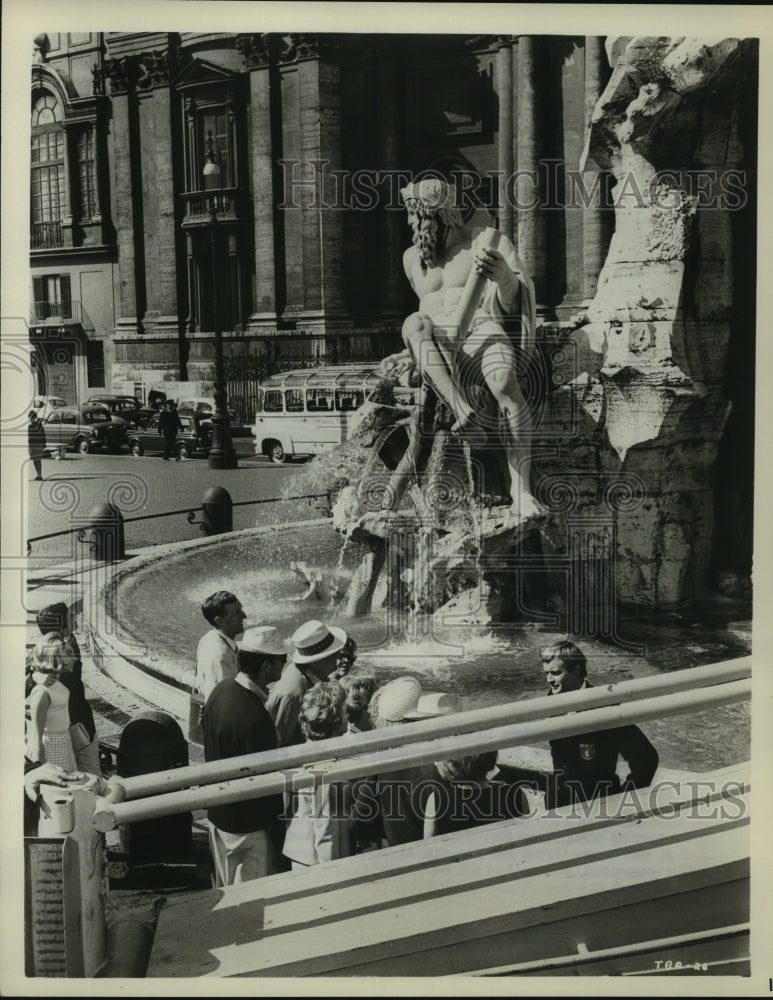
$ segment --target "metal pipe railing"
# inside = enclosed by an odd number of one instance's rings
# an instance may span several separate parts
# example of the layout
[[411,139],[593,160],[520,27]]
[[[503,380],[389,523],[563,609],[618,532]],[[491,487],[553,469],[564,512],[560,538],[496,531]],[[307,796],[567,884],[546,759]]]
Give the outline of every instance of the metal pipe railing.
[[133,799],[197,785],[204,785],[278,770],[298,767],[333,757],[341,759],[439,737],[454,735],[608,706],[623,702],[634,702],[651,695],[673,694],[751,677],[751,656],[722,663],[597,687],[555,697],[542,697],[469,711],[439,718],[359,734],[355,740],[346,736],[328,740],[323,744],[307,744],[122,779],[111,779],[118,800]]
[[[699,709],[728,704],[748,698],[751,693],[751,682],[747,679],[718,684],[703,690],[667,694],[618,705],[571,713],[557,718],[545,718],[462,734],[458,731],[434,740],[424,733],[424,740],[343,760],[324,762],[317,760],[318,770],[283,770],[268,774],[255,774],[210,786],[190,788],[126,802],[111,802],[105,799],[98,799],[93,822],[97,830],[107,832],[122,824],[261,797],[332,781],[353,779],[376,773],[386,774],[418,765],[537,740],[551,739],[626,725],[653,718],[663,718]],[[327,752],[328,758],[333,756],[332,741],[325,741],[325,746],[313,745],[317,757]],[[349,745],[361,752],[363,748],[359,740],[352,740]],[[394,730],[390,730],[391,740],[395,743]]]
[[[464,972],[465,976],[488,977],[508,976],[526,972],[544,971],[547,976],[552,968],[575,968],[613,958],[628,958],[655,953],[660,955],[682,945],[701,944],[707,955],[712,954],[713,946],[719,941],[741,937],[748,937],[750,930],[749,922],[717,928],[712,927],[696,932],[636,942],[631,944],[595,950],[586,950],[558,956],[522,962],[510,965]],[[714,965],[712,958],[707,958],[702,964]],[[646,974],[653,974],[657,968],[646,968]]]
[[[311,500],[329,498],[329,493],[296,495],[285,497],[255,499],[244,501],[239,501],[232,503],[233,507],[292,501],[300,499],[307,499]],[[194,514],[198,511],[192,511],[188,508],[166,511],[127,518],[123,521],[124,525],[145,521],[184,514]],[[84,526],[72,528],[45,534],[27,539],[27,555],[31,554],[31,547],[33,543],[84,531]]]

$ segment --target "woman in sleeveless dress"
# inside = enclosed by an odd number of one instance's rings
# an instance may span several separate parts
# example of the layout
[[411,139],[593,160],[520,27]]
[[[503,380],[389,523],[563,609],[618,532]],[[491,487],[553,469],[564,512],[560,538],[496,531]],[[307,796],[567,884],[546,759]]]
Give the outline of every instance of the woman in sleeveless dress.
[[59,679],[62,671],[68,669],[72,656],[71,647],[59,633],[50,633],[40,640],[34,648],[32,656],[32,680],[34,685],[28,699],[30,711],[30,722],[27,740],[27,756],[32,762],[56,764],[68,772],[77,771],[77,764],[69,729],[70,723],[68,706],[69,692]]

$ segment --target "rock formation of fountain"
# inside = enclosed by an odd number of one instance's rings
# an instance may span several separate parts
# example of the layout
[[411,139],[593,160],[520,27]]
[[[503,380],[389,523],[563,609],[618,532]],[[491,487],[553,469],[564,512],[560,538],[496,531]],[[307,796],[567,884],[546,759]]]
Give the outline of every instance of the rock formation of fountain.
[[[568,605],[567,629],[614,637],[615,601],[648,606],[671,605],[700,594],[707,583],[713,523],[712,472],[730,406],[723,387],[724,368],[733,325],[735,219],[731,210],[746,191],[727,184],[755,153],[742,147],[738,123],[745,79],[753,79],[756,55],[754,41],[644,38],[613,38],[606,43],[613,74],[593,113],[582,169],[592,160],[614,177],[615,230],[593,302],[572,322],[542,330],[543,370],[534,378],[539,414],[532,450],[534,494],[548,509],[547,519],[514,524],[495,503],[504,491],[497,452],[472,450],[450,434],[451,417],[429,388],[416,389],[413,405],[400,406],[399,389],[411,381],[405,371],[396,380],[398,396],[365,407],[357,439],[368,452],[360,477],[341,491],[333,513],[342,537],[361,543],[365,552],[345,600],[349,614],[365,613],[374,604],[482,623],[540,617],[529,605],[562,591]],[[696,170],[704,177],[696,191]]]

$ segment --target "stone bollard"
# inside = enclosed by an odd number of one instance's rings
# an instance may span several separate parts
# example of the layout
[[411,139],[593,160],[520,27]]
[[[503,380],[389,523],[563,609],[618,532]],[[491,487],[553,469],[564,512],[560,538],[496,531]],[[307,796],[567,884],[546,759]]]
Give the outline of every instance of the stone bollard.
[[[149,711],[138,714],[122,730],[117,753],[117,773],[119,777],[130,777],[187,766],[189,762],[188,745],[180,727],[172,717],[163,712]],[[138,822],[121,827],[119,839],[132,864],[154,862],[171,857],[180,858],[189,856],[192,848],[192,813],[187,812]]]
[[204,529],[210,535],[233,531],[233,502],[227,490],[218,486],[210,488],[205,492],[202,503],[202,522]]
[[108,503],[103,503],[92,508],[89,514],[89,525],[92,559],[96,561],[111,562],[125,559],[124,520],[120,511],[115,505]]

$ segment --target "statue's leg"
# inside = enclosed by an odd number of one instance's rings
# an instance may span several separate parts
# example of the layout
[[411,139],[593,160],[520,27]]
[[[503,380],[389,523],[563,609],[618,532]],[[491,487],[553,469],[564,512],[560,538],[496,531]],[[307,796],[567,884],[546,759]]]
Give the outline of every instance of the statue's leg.
[[468,337],[464,345],[465,352],[479,360],[483,377],[496,402],[501,418],[501,432],[510,478],[511,509],[523,519],[545,513],[532,495],[530,484],[530,461],[532,426],[531,416],[518,382],[515,354],[509,339],[498,323],[491,321],[478,326]]
[[423,377],[432,385],[441,399],[450,408],[459,424],[466,425],[474,422],[475,414],[465,396],[458,379],[458,373],[454,358],[455,351],[449,342],[442,342],[438,336],[441,331],[436,331],[430,318],[424,314],[417,312],[408,316],[403,325],[402,331],[403,339]]

